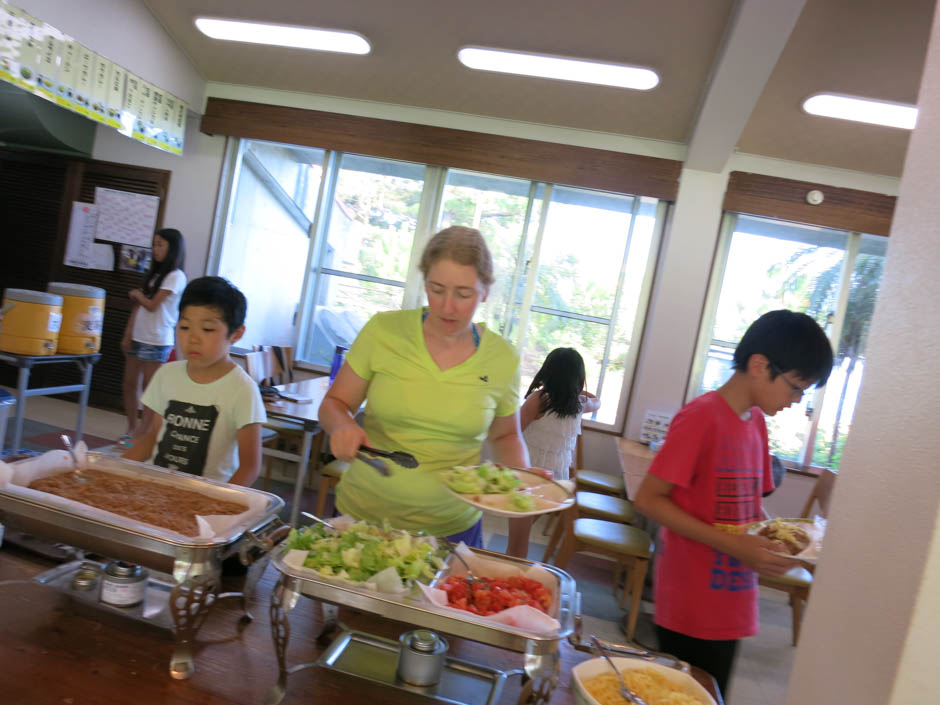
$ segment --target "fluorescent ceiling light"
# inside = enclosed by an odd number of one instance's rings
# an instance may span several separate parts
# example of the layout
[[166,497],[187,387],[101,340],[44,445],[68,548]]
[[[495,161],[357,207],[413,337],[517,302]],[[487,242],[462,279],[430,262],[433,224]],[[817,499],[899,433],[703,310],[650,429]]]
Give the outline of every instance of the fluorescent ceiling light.
[[803,109],[810,114],[907,129],[914,129],[919,109],[915,106],[897,103],[830,94],[817,94],[804,101]]
[[478,47],[463,47],[458,52],[458,59],[466,66],[474,69],[604,85],[641,90],[648,90],[659,84],[659,77],[657,73],[649,69],[625,65],[493,49]]
[[370,43],[362,35],[352,32],[322,29],[199,17],[195,19],[195,24],[200,31],[211,38],[306,49],[357,54],[368,54],[371,49]]

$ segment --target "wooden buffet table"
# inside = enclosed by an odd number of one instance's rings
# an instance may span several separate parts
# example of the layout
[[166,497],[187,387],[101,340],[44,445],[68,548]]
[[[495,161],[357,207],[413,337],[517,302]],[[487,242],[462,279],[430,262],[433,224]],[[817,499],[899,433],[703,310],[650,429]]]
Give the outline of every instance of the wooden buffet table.
[[645,476],[655,454],[648,446],[639,442],[618,437],[617,444],[618,454],[627,492],[628,499],[635,500],[636,494]]
[[[174,646],[170,631],[101,611],[51,588],[30,582],[30,578],[56,564],[6,544],[0,551],[0,700],[7,705],[152,705],[260,705],[277,679],[278,670],[270,629],[268,603],[278,573],[270,566],[259,584],[251,610],[256,620],[247,624],[238,622],[241,612],[236,601],[222,601],[211,610],[194,647],[197,668],[191,679],[179,682],[167,676],[166,665]],[[406,705],[442,702],[321,667],[294,672],[282,703],[286,705],[341,702],[345,705]],[[313,662],[325,648],[314,640],[323,621],[321,603],[304,599],[291,613],[292,626],[288,657],[292,663]],[[449,637],[451,656],[506,671],[522,667],[524,655]],[[347,627],[393,639],[412,627],[342,607],[338,616]],[[570,705],[576,702],[571,683],[571,667],[591,657],[562,642],[561,678],[550,705]],[[519,676],[508,678],[498,705],[515,705],[521,689]],[[714,694],[714,681],[700,670],[694,674]]]

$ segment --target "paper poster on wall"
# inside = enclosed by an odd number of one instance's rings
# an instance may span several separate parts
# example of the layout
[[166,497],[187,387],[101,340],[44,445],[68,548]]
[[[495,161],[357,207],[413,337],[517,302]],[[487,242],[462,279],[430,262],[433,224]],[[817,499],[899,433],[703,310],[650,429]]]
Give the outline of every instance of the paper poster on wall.
[[[129,72],[45,22],[12,5],[6,0],[0,0],[0,79],[57,104],[61,107],[116,129],[130,138],[178,155],[182,154],[184,130],[167,130],[175,116],[177,128],[180,114],[185,124],[186,104],[181,99]],[[176,113],[165,113],[164,106],[171,106]]]
[[113,271],[115,266],[114,257],[114,246],[107,243],[93,243],[92,247],[90,260],[88,268],[109,271]]
[[95,235],[96,239],[122,243],[139,247],[151,247],[159,203],[159,197],[99,187],[95,188],[95,204],[98,208],[98,221]]
[[64,265],[90,269],[97,222],[98,210],[97,205],[74,201],[72,207],[64,260]]

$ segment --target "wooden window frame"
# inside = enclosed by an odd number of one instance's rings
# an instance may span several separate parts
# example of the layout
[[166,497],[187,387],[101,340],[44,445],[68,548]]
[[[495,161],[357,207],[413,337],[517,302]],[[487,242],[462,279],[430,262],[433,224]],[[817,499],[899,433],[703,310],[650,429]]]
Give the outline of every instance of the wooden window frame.
[[[723,210],[836,229],[885,236],[889,234],[897,197],[877,193],[745,172],[731,172],[723,204]],[[814,190],[822,192],[824,199],[820,205],[810,205],[806,199],[807,193]]]
[[521,178],[544,182],[675,201],[682,163],[673,160],[549,142],[328,112],[209,97],[200,128],[205,133],[264,140]]

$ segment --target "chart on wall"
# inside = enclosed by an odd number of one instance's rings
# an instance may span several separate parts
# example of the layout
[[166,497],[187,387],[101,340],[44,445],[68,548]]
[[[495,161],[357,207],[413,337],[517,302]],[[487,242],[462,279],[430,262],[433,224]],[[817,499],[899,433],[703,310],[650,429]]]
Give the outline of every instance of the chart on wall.
[[151,246],[159,205],[159,197],[100,187],[95,187],[95,205],[97,209],[97,219],[95,231],[95,239],[125,244],[137,247],[147,248]]
[[71,37],[4,0],[0,0],[0,79],[52,102],[64,108],[111,127],[131,138],[162,150],[182,155],[187,107],[185,101],[154,85],[86,47]]

